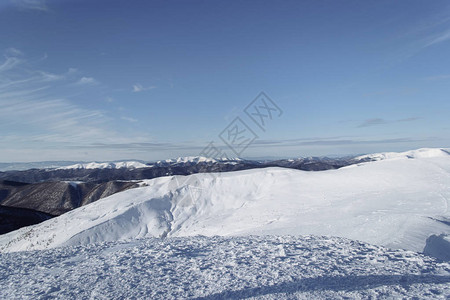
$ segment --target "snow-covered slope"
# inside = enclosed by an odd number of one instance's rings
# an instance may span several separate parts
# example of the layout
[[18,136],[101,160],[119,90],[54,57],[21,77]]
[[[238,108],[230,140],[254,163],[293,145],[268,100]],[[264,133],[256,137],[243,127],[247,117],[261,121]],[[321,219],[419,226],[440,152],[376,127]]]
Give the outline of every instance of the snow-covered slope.
[[447,157],[450,153],[448,149],[432,148],[422,148],[420,149],[407,151],[405,152],[387,152],[371,154],[359,156],[353,159],[358,160],[375,160],[394,159],[411,158],[409,159],[417,158],[440,157]]
[[450,296],[450,263],[440,263],[433,259],[410,251],[392,250],[340,238],[331,238],[311,236],[295,237],[254,237],[210,238],[202,237],[159,239],[146,239],[125,243],[111,243],[61,248],[44,251],[0,254],[0,299],[203,299],[292,299],[445,299]]
[[24,228],[0,237],[0,251],[13,251],[50,248],[63,245],[75,245],[147,237],[208,235],[289,235],[310,234],[339,236],[390,247],[420,251],[424,249],[427,238],[432,235],[449,234],[450,168],[450,154],[442,155],[438,152],[413,158],[401,157],[370,162],[322,172],[308,172],[279,168],[258,169],[227,173],[164,177],[146,181],[145,186],[116,194],[35,226]]
[[117,169],[126,168],[130,169],[143,168],[149,167],[149,165],[147,165],[141,162],[135,161],[125,161],[121,162],[103,162],[97,163],[99,162],[81,163],[75,164],[58,168],[63,170],[68,169]]

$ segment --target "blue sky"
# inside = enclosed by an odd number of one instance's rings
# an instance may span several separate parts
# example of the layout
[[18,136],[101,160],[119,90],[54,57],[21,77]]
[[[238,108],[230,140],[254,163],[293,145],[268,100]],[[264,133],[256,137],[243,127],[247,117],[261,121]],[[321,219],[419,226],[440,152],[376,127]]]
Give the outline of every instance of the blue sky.
[[[4,0],[0,5],[0,161],[160,159],[199,154],[210,141],[229,156],[237,156],[219,136],[237,116],[258,137],[238,155],[245,157],[294,157],[314,155],[336,155],[405,150],[423,147],[450,147],[450,3],[446,1],[146,1]],[[243,111],[263,90],[283,112],[267,119],[264,131]]]

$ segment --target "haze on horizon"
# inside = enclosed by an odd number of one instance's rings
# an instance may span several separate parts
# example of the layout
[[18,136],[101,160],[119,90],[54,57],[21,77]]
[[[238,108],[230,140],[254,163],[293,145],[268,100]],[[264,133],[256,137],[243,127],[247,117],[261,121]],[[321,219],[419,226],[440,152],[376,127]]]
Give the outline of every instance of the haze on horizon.
[[[99,161],[129,159],[153,160],[201,154],[211,142],[229,156],[254,157],[288,157],[355,154],[407,150],[425,147],[450,148],[450,58],[450,3],[446,1],[292,1],[167,1],[5,0],[0,6],[0,161]],[[249,129],[248,142],[238,149],[225,144],[231,128]],[[261,108],[262,120],[250,112],[262,91],[273,110]]]

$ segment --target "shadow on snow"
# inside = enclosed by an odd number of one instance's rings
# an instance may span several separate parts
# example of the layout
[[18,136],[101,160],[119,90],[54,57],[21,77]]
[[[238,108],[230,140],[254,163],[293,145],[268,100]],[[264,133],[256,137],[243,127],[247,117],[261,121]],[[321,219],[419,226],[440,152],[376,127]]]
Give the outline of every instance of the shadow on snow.
[[367,275],[363,276],[326,276],[302,279],[297,281],[280,283],[274,285],[243,289],[234,291],[226,291],[203,297],[199,297],[195,299],[216,299],[231,298],[236,299],[254,296],[262,296],[271,294],[282,293],[308,292],[315,291],[324,291],[328,290],[335,291],[352,291],[363,290],[385,286],[399,285],[405,287],[416,284],[444,284],[450,282],[450,276],[426,275]]

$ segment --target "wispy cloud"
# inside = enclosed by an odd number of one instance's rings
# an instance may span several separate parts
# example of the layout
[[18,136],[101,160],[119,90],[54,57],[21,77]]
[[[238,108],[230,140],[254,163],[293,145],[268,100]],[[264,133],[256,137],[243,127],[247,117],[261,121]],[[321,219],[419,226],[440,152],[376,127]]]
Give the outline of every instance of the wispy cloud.
[[341,137],[331,137],[327,138],[306,138],[279,140],[256,140],[252,147],[278,147],[313,146],[340,146],[363,145],[388,144],[410,143],[424,141],[428,139],[415,139],[408,137],[403,137],[387,139],[371,139],[356,137],[349,138]]
[[399,46],[398,50],[393,52],[396,58],[402,61],[403,60],[408,59],[433,46],[436,46],[442,43],[449,41],[450,37],[450,6],[444,3],[439,12],[431,14],[423,18],[414,20],[407,28],[409,28],[398,34],[394,40]]
[[41,71],[37,71],[37,73],[41,76],[43,81],[52,81],[61,80],[65,78],[65,75],[63,74],[57,74]]
[[5,56],[8,57],[12,57],[10,56],[16,57],[23,56],[24,54],[23,52],[13,47],[11,47],[5,50]]
[[121,117],[121,119],[129,122],[134,123],[138,122],[138,120],[134,118],[128,117],[123,117],[125,116]]
[[387,122],[387,121],[381,118],[370,118],[372,119],[367,119],[357,126],[359,128],[372,126],[386,124]]
[[405,118],[394,120],[386,120],[382,118],[373,118],[365,120],[357,126],[357,128],[361,128],[373,126],[388,124],[392,123],[405,122],[411,122],[421,119],[418,117],[407,117],[409,118]]
[[77,82],[78,85],[95,85],[99,83],[97,80],[92,77],[84,77],[80,78]]
[[[0,62],[1,69],[0,76],[0,137],[0,155],[4,160],[8,157],[19,157],[20,152],[24,155],[40,153],[34,160],[45,158],[43,153],[49,153],[50,149],[57,149],[61,152],[70,147],[74,151],[66,154],[66,158],[71,154],[78,155],[80,150],[100,141],[106,144],[149,142],[151,138],[141,133],[135,135],[123,134],[115,129],[113,120],[103,111],[83,108],[75,103],[67,94],[67,89],[81,81],[75,76],[78,72],[71,69],[63,74],[56,74],[36,69],[25,57],[20,62],[6,58],[4,62]],[[83,77],[82,84],[91,84],[97,82],[91,77]],[[123,118],[129,122],[137,121],[132,118]]]
[[[53,84],[57,80],[61,80],[62,76],[39,71],[27,70],[21,80],[15,80],[15,81],[4,79],[0,81],[0,118],[2,125],[3,134],[12,134],[17,136],[16,142],[26,140],[34,142],[48,143],[59,142],[78,142],[101,136],[109,136],[102,130],[100,125],[105,123],[106,119],[102,112],[83,109],[73,104],[68,100],[62,97],[52,93],[52,86],[47,84]],[[9,84],[2,84],[5,80]],[[25,74],[32,74],[27,77]]]
[[405,118],[397,120],[396,122],[411,122],[421,119],[418,117],[407,117],[409,118]]
[[0,74],[3,72],[7,71],[13,68],[18,64],[22,61],[21,60],[15,57],[7,57],[5,61],[4,62],[0,64]]
[[[65,79],[69,74],[69,72],[62,74],[57,74],[30,68],[25,59],[21,59],[14,57],[7,57],[5,54],[5,59],[2,63],[0,60],[0,88],[3,89],[10,88],[10,92],[14,88],[20,88],[24,91],[32,85],[36,86],[37,84],[41,85],[47,83],[54,81]],[[16,76],[11,76],[11,72],[16,72]],[[20,66],[22,74],[17,73]]]
[[422,45],[422,49],[437,45],[444,42],[448,41],[450,38],[450,6],[446,5],[446,7],[443,7],[440,12],[432,16],[415,29],[415,31],[421,38],[420,42]]
[[35,10],[40,11],[47,11],[49,10],[47,5],[46,4],[46,0],[12,0],[12,2],[20,8],[25,9]]
[[157,87],[155,86],[151,86],[145,87],[138,83],[137,83],[133,85],[132,91],[135,92],[140,92],[153,89]]
[[432,46],[446,41],[450,40],[450,29],[436,34],[435,34],[428,38],[428,41],[425,43],[424,48]]

